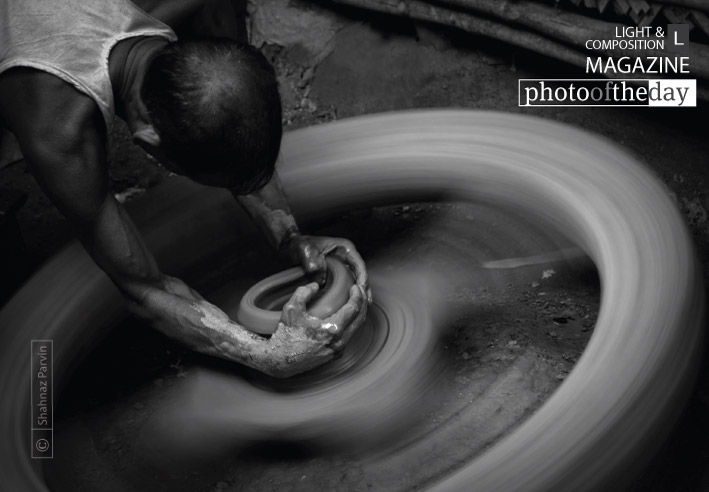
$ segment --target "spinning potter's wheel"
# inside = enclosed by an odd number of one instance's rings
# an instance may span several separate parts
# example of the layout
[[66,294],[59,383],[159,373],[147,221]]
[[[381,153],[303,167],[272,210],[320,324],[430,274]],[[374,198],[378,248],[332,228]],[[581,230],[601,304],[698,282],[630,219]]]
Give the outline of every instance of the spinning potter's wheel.
[[[371,361],[376,359],[389,338],[391,324],[384,310],[377,304],[369,308],[369,315],[348,343],[347,348],[336,360],[314,371],[291,377],[286,380],[268,377],[256,371],[250,371],[249,378],[252,382],[265,388],[275,388],[282,392],[295,392],[333,380],[344,380],[368,366]],[[294,293],[296,288],[313,280],[298,266],[269,277],[259,282],[248,290],[241,299],[236,319],[243,326],[256,333],[270,335],[277,329],[283,306]],[[354,278],[345,264],[334,258],[326,258],[327,272],[325,282],[307,306],[308,313],[321,319],[325,319],[333,314],[346,303],[349,297],[349,290],[354,283]]]
[[[357,207],[445,194],[458,198],[521,208],[566,232],[595,262],[602,282],[602,303],[595,331],[581,359],[556,392],[516,430],[482,454],[428,485],[434,490],[529,491],[568,490],[605,490],[620,485],[659,443],[684,402],[696,367],[702,317],[702,287],[690,238],[664,188],[627,153],[607,141],[566,126],[534,118],[493,113],[457,111],[423,111],[358,118],[297,131],[284,138],[282,180],[296,215],[302,220]],[[119,295],[79,248],[74,245],[52,260],[0,313],[0,388],[5,400],[0,409],[0,474],[10,490],[46,490],[40,463],[29,458],[29,348],[31,339],[54,339],[56,389],[96,341],[121,319],[123,311]],[[223,233],[232,213],[227,197],[186,183],[148,209],[140,221],[163,268],[177,274],[198,268],[197,259],[219,254],[234,238]],[[330,424],[321,420],[306,421],[302,427],[309,432]],[[384,298],[397,299],[397,289]],[[381,290],[388,288],[386,275]]]
[[[400,407],[419,401],[433,377],[434,346],[437,335],[437,316],[430,306],[440,302],[434,292],[435,279],[428,276],[427,283],[414,288],[403,284],[401,276],[392,275],[385,281],[375,273],[369,281],[377,300],[369,307],[366,319],[336,359],[311,371],[285,379],[273,378],[249,369],[242,379],[228,373],[200,372],[190,379],[181,397],[165,406],[155,419],[166,431],[149,439],[164,442],[162,447],[169,449],[181,444],[169,441],[181,433],[185,448],[194,448],[197,441],[213,443],[231,435],[233,440],[263,440],[337,442],[352,446],[365,439],[368,444],[388,437],[393,429],[403,428],[408,420]],[[298,287],[310,281],[299,266],[271,276],[253,286],[243,295],[236,319],[252,331],[268,336],[276,330],[283,305]],[[307,307],[307,312],[324,320],[345,304],[354,281],[349,269],[339,259],[327,258],[327,281]]]
[[[401,276],[391,275],[385,280],[375,273],[369,281],[377,300],[369,307],[366,319],[337,358],[308,372],[285,379],[276,379],[249,369],[242,379],[227,372],[201,371],[189,376],[181,395],[170,401],[154,415],[155,426],[164,430],[148,436],[148,440],[162,443],[161,448],[193,451],[196,446],[213,450],[216,446],[258,441],[304,442],[355,449],[384,442],[407,426],[425,404],[425,397],[435,380],[437,328],[442,319],[433,306],[441,304],[435,289],[435,280],[429,276],[427,283],[413,288]],[[287,283],[292,271],[285,271],[256,285],[245,294],[237,319],[250,321],[252,326],[260,325],[262,317],[274,332],[272,315],[279,311],[262,309],[258,316],[251,312],[261,297],[278,299],[275,303],[266,301],[266,307],[279,308],[298,283],[283,290],[282,283]],[[334,300],[329,289],[348,291],[353,282],[344,265],[329,259],[330,266],[340,271],[334,285],[324,286],[324,296],[313,301],[307,312],[330,313],[346,302],[348,294],[323,310],[323,305]]]

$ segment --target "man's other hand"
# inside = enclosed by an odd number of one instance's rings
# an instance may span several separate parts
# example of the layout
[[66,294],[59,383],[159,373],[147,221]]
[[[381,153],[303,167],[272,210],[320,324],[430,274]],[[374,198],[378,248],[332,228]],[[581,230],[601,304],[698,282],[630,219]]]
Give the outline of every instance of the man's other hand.
[[331,360],[342,350],[355,331],[365,319],[367,310],[367,302],[360,285],[353,285],[350,290],[350,297],[347,303],[331,316],[325,319],[319,319],[307,313],[306,305],[319,289],[317,282],[298,288],[284,307],[278,327],[268,342],[267,356],[260,369],[271,376],[284,378],[310,370]]
[[365,295],[368,303],[372,303],[372,295],[369,287],[368,276],[365,264],[352,242],[346,239],[327,237],[303,236],[297,235],[288,244],[288,255],[303,267],[307,273],[315,273],[322,272],[324,281],[326,270],[325,255],[331,255],[348,264],[354,273],[356,283]]

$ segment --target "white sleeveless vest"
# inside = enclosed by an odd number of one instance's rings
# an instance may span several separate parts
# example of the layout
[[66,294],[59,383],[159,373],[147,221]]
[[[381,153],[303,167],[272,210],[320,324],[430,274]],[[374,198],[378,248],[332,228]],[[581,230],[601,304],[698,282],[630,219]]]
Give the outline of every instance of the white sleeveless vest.
[[172,41],[176,40],[175,34],[168,26],[149,15],[127,0],[0,0],[0,74],[11,67],[30,67],[50,73],[71,84],[94,100],[102,113],[108,130],[112,127],[114,112],[113,94],[108,69],[109,52],[119,41],[136,36],[160,36]]

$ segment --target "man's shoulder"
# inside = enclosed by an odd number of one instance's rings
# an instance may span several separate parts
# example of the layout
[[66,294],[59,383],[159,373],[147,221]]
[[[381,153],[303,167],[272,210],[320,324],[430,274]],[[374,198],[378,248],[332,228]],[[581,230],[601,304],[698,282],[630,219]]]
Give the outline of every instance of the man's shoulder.
[[101,113],[95,102],[70,84],[53,75],[39,70],[21,68],[8,70],[0,75],[0,114],[4,123],[26,145],[29,141],[44,145],[53,142],[59,145],[72,145],[77,141],[87,136],[99,134],[105,136],[105,127]]

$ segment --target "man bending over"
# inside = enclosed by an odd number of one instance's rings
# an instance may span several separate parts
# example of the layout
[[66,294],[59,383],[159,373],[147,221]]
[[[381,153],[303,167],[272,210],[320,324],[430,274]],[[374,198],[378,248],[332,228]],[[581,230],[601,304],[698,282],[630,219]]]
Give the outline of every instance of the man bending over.
[[[200,352],[235,361],[281,378],[310,369],[331,359],[364,319],[369,295],[365,265],[349,240],[302,236],[283,196],[275,170],[282,135],[280,98],[273,69],[263,56],[252,47],[221,38],[178,42],[172,29],[194,13],[200,2],[185,0],[140,2],[142,9],[128,0],[64,0],[55,2],[16,0],[0,0],[0,123],[16,135],[28,167],[41,187],[74,227],[86,250],[119,288],[134,313],[149,321],[156,329]],[[312,273],[325,269],[324,255],[334,252],[346,258],[358,280],[345,306],[325,321],[306,314],[304,306],[317,290],[317,283],[299,288],[285,306],[278,329],[269,340],[248,332],[178,279],[162,274],[127,212],[108,190],[106,144],[115,113],[126,121],[136,143],[172,171],[206,185],[228,188],[256,221],[274,247]]]

